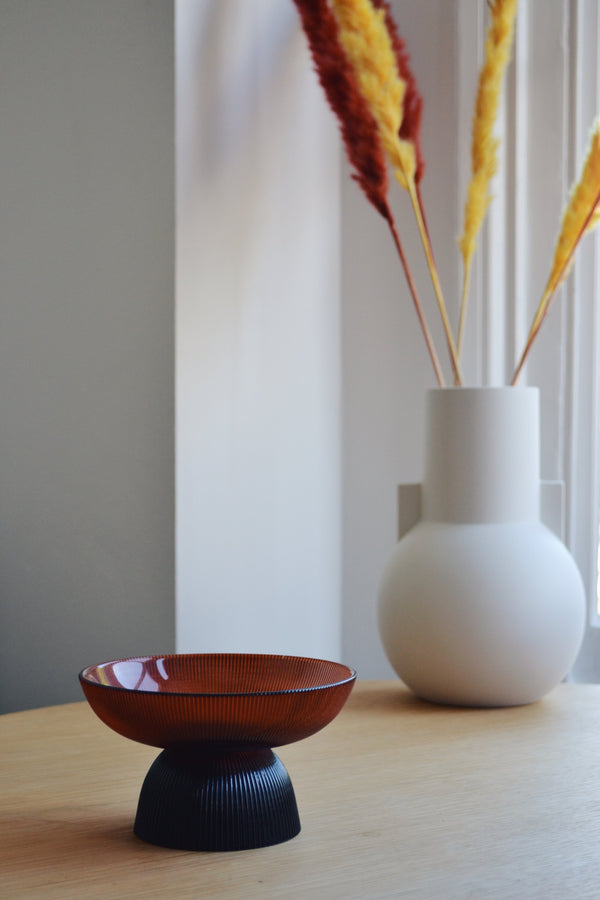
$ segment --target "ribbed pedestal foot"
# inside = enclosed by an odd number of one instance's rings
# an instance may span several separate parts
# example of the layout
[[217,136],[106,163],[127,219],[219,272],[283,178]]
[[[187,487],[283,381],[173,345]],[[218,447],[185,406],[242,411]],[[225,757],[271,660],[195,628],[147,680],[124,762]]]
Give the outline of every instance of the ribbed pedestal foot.
[[134,829],[136,835],[147,842],[174,849],[216,851],[243,850],[276,844],[294,837],[301,829],[294,792],[288,773],[278,757],[269,749],[206,752],[199,748],[187,748],[179,751],[164,750],[151,766],[141,789]]

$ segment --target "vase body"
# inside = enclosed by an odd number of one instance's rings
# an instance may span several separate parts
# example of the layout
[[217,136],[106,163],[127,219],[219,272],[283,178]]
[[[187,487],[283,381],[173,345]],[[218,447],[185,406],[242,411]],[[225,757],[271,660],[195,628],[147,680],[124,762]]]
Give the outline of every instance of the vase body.
[[579,650],[585,626],[585,595],[582,580],[573,558],[559,538],[540,519],[539,438],[539,394],[537,388],[440,388],[428,392],[426,413],[425,474],[421,487],[406,494],[417,521],[401,538],[385,570],[379,593],[379,629],[385,651],[398,676],[420,697],[439,703],[475,706],[505,706],[531,703],[544,695],[567,675]]

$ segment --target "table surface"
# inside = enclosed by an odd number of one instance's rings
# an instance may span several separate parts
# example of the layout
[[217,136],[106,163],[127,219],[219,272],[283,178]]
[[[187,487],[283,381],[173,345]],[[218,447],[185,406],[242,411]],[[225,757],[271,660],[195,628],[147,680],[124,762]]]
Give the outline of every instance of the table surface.
[[418,701],[397,682],[359,682],[341,715],[321,733],[277,751],[288,769],[295,788],[302,825],[301,835],[286,843],[264,849],[229,853],[177,852],[143,843],[131,833],[141,781],[158,750],[127,741],[104,726],[84,702],[0,716],[0,898],[78,898],[286,898],[350,900],[354,898],[475,898],[545,898],[600,898],[600,686],[563,684],[537,704],[512,709],[478,710],[445,708]]

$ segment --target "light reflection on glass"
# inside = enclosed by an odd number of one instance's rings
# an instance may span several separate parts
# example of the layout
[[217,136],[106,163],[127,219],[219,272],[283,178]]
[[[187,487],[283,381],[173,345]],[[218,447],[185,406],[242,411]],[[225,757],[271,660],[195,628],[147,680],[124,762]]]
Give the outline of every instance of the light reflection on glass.
[[169,681],[169,676],[165,668],[165,662],[164,658],[160,658],[156,660],[156,664],[160,675],[162,676],[165,681]]

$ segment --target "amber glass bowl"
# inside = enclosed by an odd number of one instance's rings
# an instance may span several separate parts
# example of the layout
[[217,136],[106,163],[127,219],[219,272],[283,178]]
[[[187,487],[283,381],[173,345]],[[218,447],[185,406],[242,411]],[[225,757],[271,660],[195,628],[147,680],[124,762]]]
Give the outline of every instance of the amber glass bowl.
[[341,663],[311,658],[253,654],[176,654],[115,660],[87,667],[79,675],[83,691],[94,712],[112,729],[130,739],[164,749],[151,768],[142,787],[134,829],[140,837],[152,843],[183,849],[224,850],[263,846],[287,840],[301,830],[290,777],[271,748],[304,739],[326,726],[341,710],[352,689],[357,673]]

